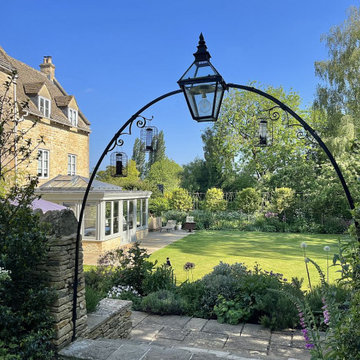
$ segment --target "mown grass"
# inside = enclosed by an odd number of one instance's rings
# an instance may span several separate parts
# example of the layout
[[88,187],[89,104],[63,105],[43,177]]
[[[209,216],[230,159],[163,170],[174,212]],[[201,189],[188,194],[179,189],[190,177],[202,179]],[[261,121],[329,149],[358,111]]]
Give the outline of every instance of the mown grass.
[[[178,282],[183,282],[189,277],[194,280],[198,279],[210,272],[220,261],[232,264],[236,262],[244,263],[251,269],[257,262],[263,270],[281,273],[289,280],[293,277],[304,278],[304,287],[308,288],[308,284],[304,261],[303,251],[299,245],[303,242],[307,243],[306,253],[308,257],[318,263],[326,274],[326,253],[323,249],[325,245],[330,246],[329,262],[331,266],[333,254],[337,252],[340,235],[314,234],[271,233],[257,232],[222,231],[197,231],[197,232],[173,243],[164,248],[157,251],[151,255],[150,260],[153,261],[157,260],[159,265],[165,263],[167,257],[169,257]],[[309,264],[312,285],[319,283],[319,277],[313,265]],[[330,282],[334,282],[339,276],[339,267],[330,267]],[[195,268],[191,275],[182,268],[186,262],[195,262]]]

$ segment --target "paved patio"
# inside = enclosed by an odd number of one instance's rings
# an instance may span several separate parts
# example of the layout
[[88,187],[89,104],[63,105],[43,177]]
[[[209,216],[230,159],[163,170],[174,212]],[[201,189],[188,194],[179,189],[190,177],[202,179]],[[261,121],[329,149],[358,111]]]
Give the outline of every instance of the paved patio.
[[252,324],[244,324],[236,325],[220,324],[215,320],[209,320],[184,316],[158,316],[134,311],[132,315],[133,327],[129,340],[111,340],[107,339],[89,340],[79,340],[60,352],[64,359],[103,360],[213,360],[228,359],[235,360],[258,359],[296,359],[301,360],[310,359],[309,353],[306,349],[301,332],[293,330],[278,332],[273,332],[258,325]]
[[184,230],[176,230],[168,231],[164,230],[161,232],[159,231],[149,232],[147,236],[139,241],[142,248],[146,248],[149,255],[150,254],[176,241],[188,235],[194,234],[195,233],[190,233]]

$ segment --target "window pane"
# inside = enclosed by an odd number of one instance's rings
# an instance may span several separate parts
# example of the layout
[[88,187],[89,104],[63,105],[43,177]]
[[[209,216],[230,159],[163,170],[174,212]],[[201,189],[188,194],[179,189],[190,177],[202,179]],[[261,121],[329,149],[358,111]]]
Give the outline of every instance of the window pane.
[[136,221],[137,227],[141,227],[141,202],[142,202],[139,198],[137,201],[137,212],[136,216],[137,214]]
[[128,216],[127,207],[127,202],[125,199],[123,202],[123,231],[127,231],[127,220]]
[[118,233],[119,231],[119,202],[117,201],[116,200],[113,204],[114,207],[113,208],[114,213],[113,216],[113,233]]
[[111,202],[106,202],[105,211],[105,235],[110,235],[111,233],[111,219],[112,215],[111,206]]
[[45,116],[49,117],[50,113],[49,108],[49,100],[45,100]]
[[38,176],[42,176],[42,171],[43,173],[42,168],[43,170],[42,161],[43,154],[42,150],[38,150]]
[[146,199],[142,199],[142,226],[146,226],[147,225],[146,222],[147,218],[146,203]]
[[44,99],[42,98],[38,99],[40,100],[39,103],[39,109],[42,114],[44,114]]
[[96,226],[97,208],[96,204],[86,204],[85,210],[84,213],[84,237],[90,237],[95,238],[96,236]]
[[71,175],[71,157],[72,156],[68,155],[68,175]]
[[129,215],[128,219],[129,223],[129,229],[133,229],[134,223],[134,218],[133,220],[134,214],[133,215],[134,210],[134,206],[133,201],[129,201]]

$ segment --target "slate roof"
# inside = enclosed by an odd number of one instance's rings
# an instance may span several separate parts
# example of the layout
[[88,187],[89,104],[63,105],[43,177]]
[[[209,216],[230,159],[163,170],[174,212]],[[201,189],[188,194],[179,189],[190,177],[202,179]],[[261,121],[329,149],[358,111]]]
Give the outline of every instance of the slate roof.
[[[59,175],[54,178],[40,186],[38,189],[41,192],[48,192],[71,191],[85,191],[87,186],[89,182],[89,178],[77,175],[73,176],[67,175]],[[106,183],[96,180],[94,180],[92,184],[91,191],[94,192],[107,192],[105,191],[118,192],[123,191],[121,187],[111,184]]]
[[[11,57],[0,47],[0,65],[10,70],[16,69],[18,74],[17,87],[17,96],[19,104],[28,101],[31,94],[37,94],[36,90],[41,88],[42,85],[45,84],[52,98],[51,113],[50,119],[58,123],[69,126],[72,126],[69,120],[57,103],[56,98],[70,97],[61,86],[57,80],[51,81],[45,74],[40,71],[36,70],[22,62]],[[79,109],[78,114],[78,128],[82,130],[90,133],[90,123]],[[34,102],[30,100],[28,111],[32,114],[41,117],[43,117]],[[60,100],[60,104],[64,104],[64,100]]]

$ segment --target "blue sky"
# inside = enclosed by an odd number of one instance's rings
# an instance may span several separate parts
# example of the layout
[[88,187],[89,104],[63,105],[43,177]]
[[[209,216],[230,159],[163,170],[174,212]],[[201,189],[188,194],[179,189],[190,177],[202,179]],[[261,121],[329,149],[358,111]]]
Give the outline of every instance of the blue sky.
[[[56,1],[52,0],[12,0],[1,4],[2,19],[0,23],[1,45],[10,55],[37,69],[44,55],[51,55],[56,68],[56,77],[69,94],[74,94],[80,107],[92,124],[92,132],[90,140],[90,164],[92,168],[113,135],[131,115],[148,102],[165,93],[178,88],[177,81],[192,62],[200,31],[204,34],[214,65],[227,82],[245,84],[255,80],[265,85],[282,86],[287,90],[293,89],[299,93],[305,106],[312,102],[318,81],[314,73],[314,61],[327,59],[327,50],[320,40],[321,34],[327,33],[331,26],[339,24],[345,20],[348,8],[352,5],[359,6],[359,1],[337,0],[229,0],[225,1],[163,0],[119,0],[115,1],[69,0]],[[183,165],[203,154],[201,132],[207,125],[195,123],[191,118],[181,94],[162,101],[148,110],[144,115],[154,116],[153,125],[164,131],[168,156]],[[133,136],[124,136],[125,144],[123,149],[131,157],[133,141],[140,131],[134,127]],[[107,159],[102,168],[107,165]]]

